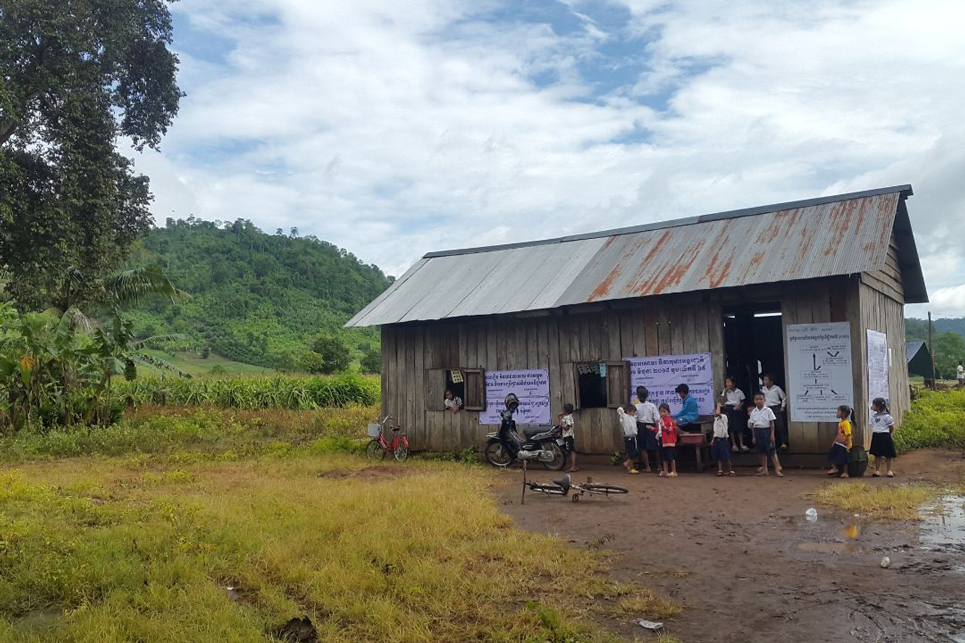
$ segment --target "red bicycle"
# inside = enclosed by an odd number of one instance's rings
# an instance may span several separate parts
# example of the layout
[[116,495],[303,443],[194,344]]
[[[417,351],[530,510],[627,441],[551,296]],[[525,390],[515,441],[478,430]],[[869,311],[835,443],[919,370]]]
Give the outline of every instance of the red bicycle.
[[[401,431],[401,427],[394,416],[388,415],[381,422],[370,424],[368,428],[368,435],[372,438],[365,448],[366,456],[371,459],[383,460],[388,452],[392,453],[395,460],[402,463],[407,459],[410,452],[409,443],[406,436]],[[392,434],[391,442],[386,439],[387,428]],[[390,420],[394,420],[395,424],[391,424]]]

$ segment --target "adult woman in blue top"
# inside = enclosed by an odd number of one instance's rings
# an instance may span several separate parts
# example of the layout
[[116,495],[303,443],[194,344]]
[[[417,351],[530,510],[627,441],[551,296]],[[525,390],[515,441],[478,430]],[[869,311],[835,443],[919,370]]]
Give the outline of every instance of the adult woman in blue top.
[[678,427],[682,428],[697,421],[698,413],[698,405],[696,399],[689,395],[689,386],[683,383],[677,386],[675,390],[682,400],[682,407],[675,417]]

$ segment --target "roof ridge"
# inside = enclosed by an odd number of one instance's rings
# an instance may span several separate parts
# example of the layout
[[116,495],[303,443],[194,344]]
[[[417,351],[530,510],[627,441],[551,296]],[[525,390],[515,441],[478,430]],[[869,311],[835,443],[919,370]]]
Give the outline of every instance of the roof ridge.
[[892,186],[867,190],[745,208],[626,227],[539,240],[429,252],[424,255],[424,259],[480,253],[578,241],[643,232],[763,214],[875,196],[897,192],[909,196],[913,194],[912,186],[908,183]]

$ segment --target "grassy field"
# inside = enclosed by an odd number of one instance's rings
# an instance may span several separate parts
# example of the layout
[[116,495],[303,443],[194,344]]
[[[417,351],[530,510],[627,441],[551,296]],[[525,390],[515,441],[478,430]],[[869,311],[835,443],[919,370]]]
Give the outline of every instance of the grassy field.
[[[234,361],[213,353],[206,359],[193,352],[168,352],[152,349],[145,349],[145,353],[164,360],[181,370],[193,376],[201,376],[210,374],[231,375],[258,375],[273,374],[277,371],[266,368]],[[146,374],[160,374],[159,370],[146,367]]]
[[541,641],[566,642],[614,640],[599,624],[603,618],[663,617],[679,610],[679,606],[642,588],[607,579],[605,555],[574,549],[553,538],[522,531],[500,513],[487,489],[498,474],[481,467],[415,460],[404,465],[371,462],[351,453],[372,407],[305,412],[143,409],[103,435],[28,436],[0,441],[0,531],[0,642],[120,641],[209,643],[284,640],[281,629],[290,619],[308,617],[323,641]]

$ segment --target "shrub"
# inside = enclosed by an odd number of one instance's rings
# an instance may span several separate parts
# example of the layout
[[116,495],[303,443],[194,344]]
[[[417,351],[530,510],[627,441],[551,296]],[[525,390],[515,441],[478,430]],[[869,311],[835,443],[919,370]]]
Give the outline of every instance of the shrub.
[[953,390],[939,391],[923,390],[913,403],[911,409],[905,416],[902,425],[897,428],[894,434],[896,449],[901,453],[917,449],[933,447],[958,449],[965,452],[965,390]]

